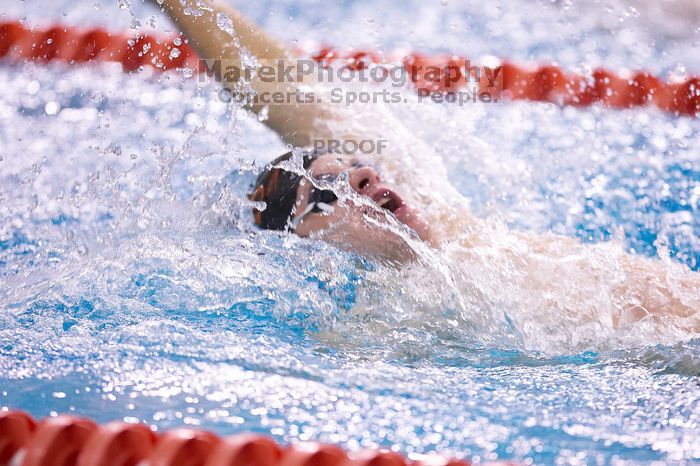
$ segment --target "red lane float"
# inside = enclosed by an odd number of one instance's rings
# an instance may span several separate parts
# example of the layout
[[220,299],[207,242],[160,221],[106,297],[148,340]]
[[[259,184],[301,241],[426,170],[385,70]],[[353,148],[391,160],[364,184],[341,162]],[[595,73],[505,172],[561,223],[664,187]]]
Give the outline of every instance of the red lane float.
[[353,462],[353,466],[408,466],[407,460],[397,453],[389,451],[362,451]]
[[233,465],[256,466],[262,466],[275,465],[279,464],[283,454],[282,448],[269,438],[260,435],[248,434],[247,433],[223,439],[207,459],[205,466],[229,466]]
[[77,462],[77,466],[132,466],[149,457],[153,450],[156,442],[156,435],[149,427],[143,424],[128,424],[121,422],[112,422],[96,430],[89,438],[83,447]]
[[[469,461],[433,456],[421,461],[412,461],[393,451],[379,450],[367,450],[349,455],[337,446],[315,443],[304,443],[282,447],[268,437],[257,434],[241,434],[223,438],[206,431],[190,429],[177,429],[158,435],[148,425],[114,422],[101,426],[89,419],[66,415],[46,418],[37,424],[32,417],[21,411],[1,411],[0,416],[0,466],[258,466],[470,466]],[[517,466],[514,462],[483,463],[492,466]]]
[[345,465],[348,461],[348,455],[341,449],[335,446],[312,443],[298,445],[289,447],[285,453],[279,466],[338,466]]
[[204,465],[210,454],[221,441],[219,437],[209,432],[186,429],[177,429],[166,433],[161,437],[155,449],[150,456],[148,462],[149,466],[177,466]]
[[43,62],[58,60],[70,63],[82,63],[96,61],[107,61],[120,62],[126,72],[136,71],[141,67],[149,66],[160,71],[164,71],[187,67],[198,70],[198,61],[196,55],[181,37],[165,38],[156,37],[146,33],[132,35],[112,33],[102,28],[84,29],[67,26],[56,26],[45,29],[37,28],[27,28],[19,22],[0,22],[0,58],[21,59]]
[[68,415],[43,419],[38,425],[25,449],[25,455],[21,465],[26,466],[74,466],[80,453],[91,434],[97,430],[97,426],[93,421],[86,419]]
[[[652,105],[676,115],[695,116],[700,112],[700,77],[692,76],[681,81],[665,82],[643,71],[623,76],[604,69],[597,69],[587,76],[566,72],[553,64],[536,67],[520,66],[508,61],[495,64],[492,69],[500,67],[498,86],[489,86],[484,76],[476,76],[464,67],[465,58],[456,56],[431,57],[413,53],[403,57],[397,57],[394,63],[405,67],[411,78],[414,88],[421,92],[454,93],[465,86],[467,77],[476,80],[479,92],[488,92],[492,97],[551,102],[561,105],[586,106],[597,104],[616,109]],[[135,36],[111,33],[101,28],[87,30],[68,26],[56,26],[45,29],[27,28],[20,22],[0,22],[0,58],[45,62],[59,60],[70,63],[82,63],[96,61],[120,62],[125,71],[134,72],[146,66],[161,71],[187,68],[197,72],[203,72],[196,54],[183,37],[160,38],[144,32]],[[340,63],[354,70],[364,69],[373,64],[387,64],[381,53],[354,49],[346,52],[329,47],[305,54],[322,64]],[[441,69],[437,77],[429,69]]]
[[26,413],[19,411],[5,411],[0,413],[0,466],[8,464],[15,454],[29,443],[36,426],[35,421]]

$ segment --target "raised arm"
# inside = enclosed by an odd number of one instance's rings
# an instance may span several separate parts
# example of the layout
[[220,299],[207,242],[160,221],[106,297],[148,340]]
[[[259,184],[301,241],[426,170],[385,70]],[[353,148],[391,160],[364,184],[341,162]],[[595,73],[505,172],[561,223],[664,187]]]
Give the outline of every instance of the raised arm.
[[[201,59],[206,59],[217,77],[227,88],[236,89],[236,82],[230,82],[234,74],[225,71],[234,67],[242,69],[242,52],[252,54],[260,63],[282,60],[292,63],[292,56],[281,43],[274,39],[263,30],[229,6],[218,0],[153,0],[178,26],[188,39],[189,43],[198,53]],[[298,103],[294,100],[267,105],[258,103],[249,106],[257,115],[267,106],[267,117],[263,119],[264,123],[280,135],[284,141],[296,146],[308,145],[314,134],[314,123],[317,118],[322,118],[323,110],[321,105],[310,103]],[[300,85],[282,77],[277,77],[271,82],[264,82],[255,77],[251,83],[253,90],[260,95],[281,92],[286,97],[294,94]]]

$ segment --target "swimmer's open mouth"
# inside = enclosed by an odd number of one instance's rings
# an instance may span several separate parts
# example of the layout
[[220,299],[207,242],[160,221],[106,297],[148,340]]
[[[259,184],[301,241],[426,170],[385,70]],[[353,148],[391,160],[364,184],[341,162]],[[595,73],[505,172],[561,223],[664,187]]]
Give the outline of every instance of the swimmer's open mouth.
[[378,206],[389,211],[393,214],[397,215],[401,208],[407,204],[393,191],[387,188],[380,187],[380,188],[371,193],[370,197],[376,202]]

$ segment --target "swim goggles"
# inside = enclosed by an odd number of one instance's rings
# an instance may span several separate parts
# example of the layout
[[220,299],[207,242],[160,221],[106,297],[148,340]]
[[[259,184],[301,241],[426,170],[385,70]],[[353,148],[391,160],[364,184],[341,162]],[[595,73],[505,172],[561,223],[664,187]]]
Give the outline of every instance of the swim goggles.
[[[338,201],[338,197],[334,191],[330,189],[323,189],[312,185],[309,195],[309,201],[305,209],[297,218],[293,220],[293,226],[296,228],[303,221],[306,216],[313,213],[332,213],[335,209],[332,204]],[[332,183],[337,179],[338,175],[329,174],[318,177],[318,180],[327,183]]]

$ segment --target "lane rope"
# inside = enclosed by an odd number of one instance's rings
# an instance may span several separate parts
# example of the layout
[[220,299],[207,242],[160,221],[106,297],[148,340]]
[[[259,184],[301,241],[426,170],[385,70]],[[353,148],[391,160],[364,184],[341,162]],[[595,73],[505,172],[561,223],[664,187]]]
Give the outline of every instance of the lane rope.
[[[418,92],[452,94],[465,87],[468,78],[481,78],[476,82],[479,92],[488,91],[496,98],[550,102],[555,104],[582,107],[598,104],[610,108],[619,109],[652,105],[678,116],[697,116],[700,111],[700,76],[665,81],[646,72],[617,73],[600,68],[587,75],[568,72],[553,64],[535,66],[519,65],[507,60],[490,63],[491,69],[501,67],[497,92],[486,81],[485,76],[477,76],[465,67],[466,58],[454,55],[430,56],[418,53],[386,56],[374,51],[353,49],[344,51],[330,47],[319,47],[316,51],[296,50],[320,63],[345,65],[356,70],[379,64],[397,63],[405,67],[415,88]],[[76,64],[100,61],[119,62],[125,72],[134,72],[144,67],[150,67],[157,71],[190,69],[193,74],[207,71],[183,36],[159,37],[144,32],[134,35],[111,32],[101,27],[86,29],[63,25],[29,28],[18,21],[0,22],[0,57],[16,61],[29,60],[42,63],[58,60]],[[439,68],[441,72],[437,75],[431,69]]]
[[[428,455],[417,461],[410,460],[395,452],[384,450],[365,450],[351,454],[336,446],[318,443],[306,443],[281,446],[269,437],[258,434],[240,434],[222,438],[210,432],[186,428],[178,428],[162,433],[155,432],[147,425],[116,421],[101,426],[89,419],[70,415],[61,415],[45,418],[37,422],[24,411],[0,411],[0,466],[251,466],[471,466],[469,461]],[[518,466],[511,462],[481,463],[492,466]]]

